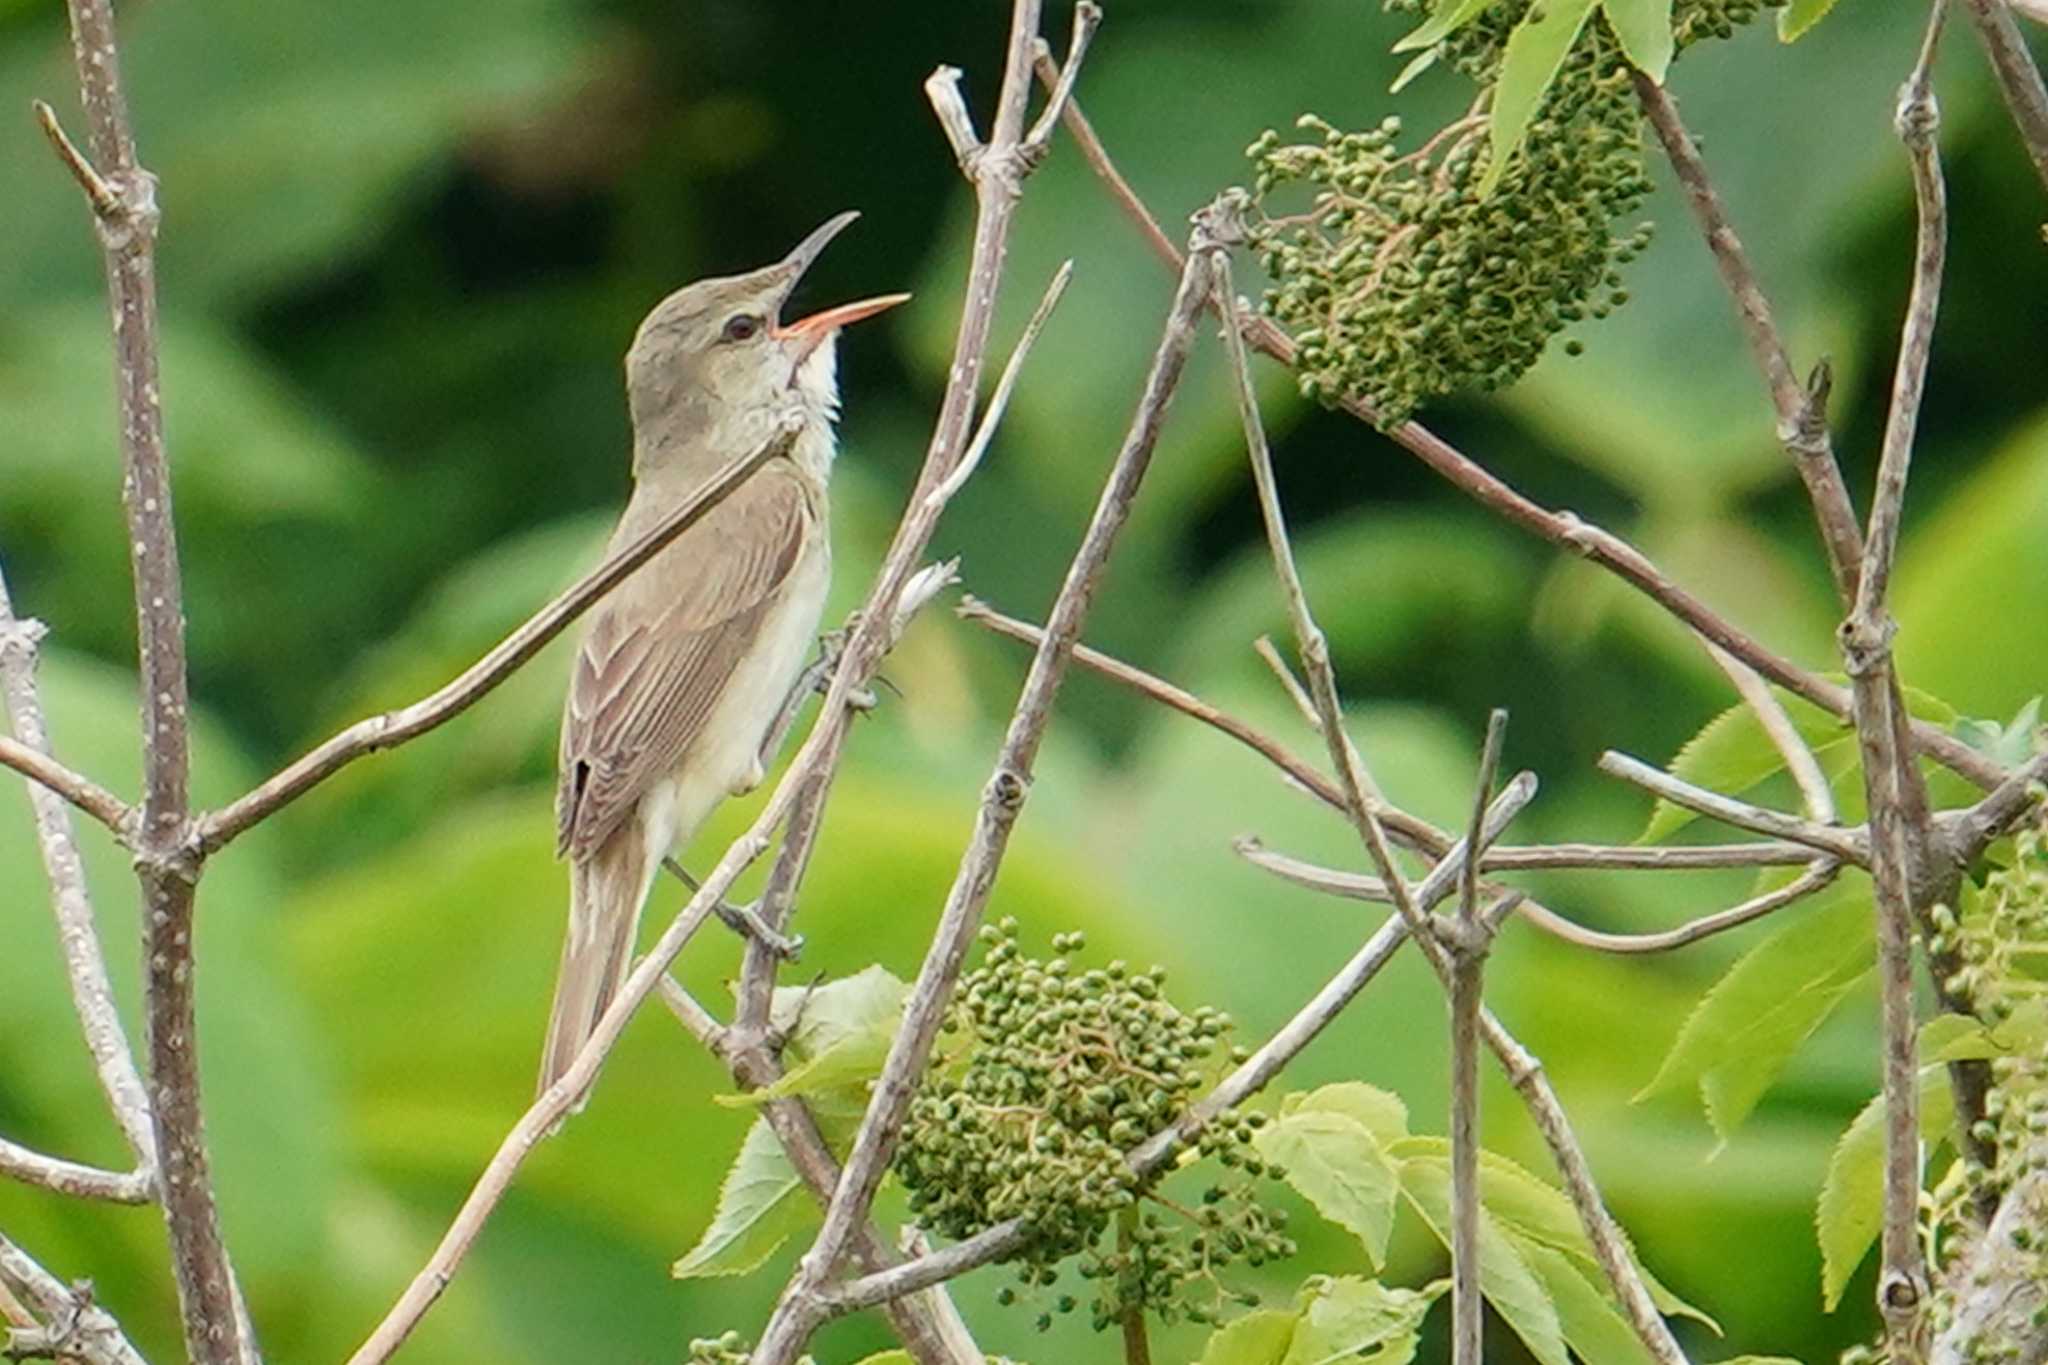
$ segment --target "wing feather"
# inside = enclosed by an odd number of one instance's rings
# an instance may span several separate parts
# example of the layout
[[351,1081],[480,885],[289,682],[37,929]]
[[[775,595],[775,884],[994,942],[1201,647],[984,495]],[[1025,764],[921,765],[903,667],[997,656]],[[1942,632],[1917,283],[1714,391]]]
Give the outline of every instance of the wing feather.
[[558,799],[558,853],[586,859],[626,819],[649,788],[677,767],[707,724],[736,669],[759,637],[759,627],[801,557],[814,514],[806,488],[793,473],[772,464],[764,468],[619,588],[595,614],[582,642],[571,679],[562,729]]

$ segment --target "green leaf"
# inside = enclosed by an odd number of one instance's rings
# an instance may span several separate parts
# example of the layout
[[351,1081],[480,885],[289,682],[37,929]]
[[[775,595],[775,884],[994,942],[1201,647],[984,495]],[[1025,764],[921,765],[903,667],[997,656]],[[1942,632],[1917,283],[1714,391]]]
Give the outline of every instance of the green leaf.
[[[1840,1136],[1832,1155],[1816,1209],[1816,1232],[1823,1259],[1823,1298],[1825,1311],[1834,1312],[1848,1283],[1878,1235],[1882,1221],[1884,1145],[1884,1102],[1881,1094],[1866,1104]],[[1919,1073],[1919,1126],[1921,1139],[1931,1146],[1945,1138],[1954,1122],[1953,1096],[1945,1066],[1924,1066]]]
[[1254,1142],[1260,1156],[1285,1168],[1287,1182],[1312,1203],[1322,1215],[1358,1236],[1374,1268],[1383,1266],[1391,1233],[1399,1184],[1397,1173],[1371,1130],[1355,1118],[1340,1112],[1307,1109],[1280,1116],[1257,1131]]
[[751,1126],[722,1185],[715,1216],[695,1246],[672,1266],[672,1275],[679,1279],[742,1275],[757,1269],[814,1215],[814,1205],[800,1193],[800,1182],[767,1121],[758,1120]]
[[[1491,1212],[1482,1207],[1480,1218],[1481,1283],[1483,1295],[1543,1365],[1568,1365],[1568,1353],[1557,1308],[1516,1244]],[[1432,1159],[1414,1159],[1401,1162],[1401,1190],[1409,1203],[1447,1248],[1450,1240],[1449,1163]]]
[[1524,1241],[1519,1244],[1523,1255],[1548,1292],[1557,1310],[1565,1338],[1579,1359],[1605,1365],[1636,1365],[1654,1360],[1608,1293],[1593,1277],[1597,1272],[1556,1249]]
[[1406,1365],[1414,1357],[1422,1321],[1435,1301],[1449,1289],[1449,1280],[1439,1280],[1418,1291],[1391,1287],[1360,1277],[1316,1277],[1311,1277],[1297,1301],[1298,1321],[1282,1365],[1328,1365],[1332,1362],[1364,1360],[1376,1365]]
[[[1575,1208],[1561,1190],[1504,1155],[1481,1150],[1481,1197],[1483,1206],[1519,1244],[1545,1247],[1570,1255],[1589,1273],[1597,1272],[1598,1261]],[[1450,1149],[1448,1139],[1423,1134],[1392,1145],[1388,1155],[1405,1166],[1423,1160],[1441,1168],[1443,1181],[1448,1182]],[[1721,1326],[1710,1316],[1666,1288],[1637,1259],[1637,1265],[1661,1313],[1690,1317],[1719,1334]]]
[[1659,84],[1663,82],[1674,52],[1675,43],[1671,15],[1671,0],[1602,0],[1603,11],[1630,62]]
[[1779,11],[1776,22],[1779,40],[1787,44],[1795,42],[1822,20],[1835,5],[1836,0],[1791,0]]
[[1922,1065],[1967,1060],[1986,1060],[2004,1055],[2010,1050],[1998,1042],[1980,1020],[1966,1015],[1942,1013],[1927,1021],[1919,1030],[1916,1045],[1917,1058]]
[[1957,737],[1974,749],[2006,767],[2016,766],[2034,756],[2043,698],[2037,694],[2023,705],[2010,723],[2002,725],[1992,720],[1964,718],[1958,720],[1953,728]]
[[790,1054],[796,1062],[775,1084],[746,1094],[718,1096],[719,1102],[731,1105],[753,1105],[788,1096],[834,1097],[841,1102],[828,1108],[864,1108],[868,1083],[879,1076],[900,1022],[908,985],[879,966],[871,966],[854,975],[814,988],[778,988],[772,1012],[790,1033]]
[[1791,1057],[1848,992],[1872,971],[1872,908],[1867,883],[1860,880],[1792,912],[1798,916],[1743,955],[1694,1007],[1658,1072],[1636,1099],[1696,1085],[1715,1133],[1724,1140],[1738,1127]]
[[914,1365],[914,1359],[907,1351],[899,1349],[884,1352],[862,1358],[856,1365]]
[[1495,92],[1490,125],[1490,162],[1476,191],[1481,198],[1490,195],[1504,173],[1509,160],[1521,144],[1547,90],[1592,11],[1594,0],[1545,0],[1532,6],[1508,38]]
[[1396,53],[1432,48],[1482,13],[1493,0],[1440,0],[1428,20],[1396,43],[1391,50]]
[[1435,65],[1441,55],[1441,49],[1432,47],[1413,58],[1403,67],[1389,87],[1389,94],[1398,94],[1410,84]]
[[1237,1318],[1211,1335],[1198,1365],[1283,1365],[1299,1321],[1297,1314],[1276,1310],[1261,1310]]
[[1405,1103],[1396,1093],[1362,1082],[1339,1082],[1308,1092],[1291,1094],[1283,1102],[1282,1115],[1311,1111],[1343,1114],[1357,1120],[1384,1146],[1408,1137],[1408,1111]]

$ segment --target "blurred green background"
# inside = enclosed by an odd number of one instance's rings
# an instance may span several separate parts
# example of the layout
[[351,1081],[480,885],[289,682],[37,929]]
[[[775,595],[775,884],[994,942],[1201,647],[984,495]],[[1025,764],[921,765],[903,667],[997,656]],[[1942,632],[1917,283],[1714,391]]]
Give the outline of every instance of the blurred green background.
[[[436,686],[592,561],[626,484],[619,358],[641,314],[681,281],[764,263],[837,209],[865,211],[804,286],[815,302],[912,287],[918,301],[846,339],[835,614],[856,600],[919,460],[950,347],[971,206],[919,91],[931,66],[958,62],[985,118],[1007,6],[732,0],[217,1],[133,5],[123,37],[142,152],[163,183],[164,382],[189,595],[201,799],[219,801],[346,720]],[[201,1004],[209,1118],[226,1224],[272,1359],[318,1362],[353,1348],[415,1270],[530,1090],[566,890],[551,853],[551,758],[564,655],[556,648],[465,718],[402,752],[358,764],[221,858],[202,890]],[[1632,838],[1646,803],[1592,772],[1604,746],[1662,759],[1730,699],[1702,654],[1643,601],[1486,515],[1357,423],[1304,407],[1266,371],[1284,488],[1367,754],[1394,795],[1441,822],[1459,822],[1486,707],[1512,708],[1507,760],[1545,783],[1520,837]],[[1875,1086],[1870,999],[1855,995],[1725,1147],[1683,1097],[1632,1105],[1698,994],[1756,932],[1652,960],[1600,960],[1512,931],[1488,980],[1497,1009],[1548,1062],[1616,1207],[1660,1276],[1728,1326],[1706,1357],[1770,1350],[1812,1361],[1869,1332],[1867,1266],[1840,1315],[1822,1317],[1811,1210],[1831,1141]],[[1831,667],[1831,602],[1803,505],[1707,257],[1667,188],[1629,306],[1504,397],[1426,416],[1521,489],[1622,531],[1779,650]],[[1361,909],[1281,887],[1233,858],[1232,835],[1355,864],[1345,829],[1226,741],[1077,677],[995,902],[1038,935],[1080,926],[1102,952],[1169,964],[1178,996],[1232,1009],[1251,1041],[1283,1018],[1369,930]],[[1898,587],[1905,675],[1970,715],[2005,718],[2048,681],[2048,407],[2042,403],[2042,202],[1966,31],[1956,31],[1940,71],[1955,236]],[[0,548],[19,609],[52,625],[44,689],[62,756],[126,791],[137,771],[132,643],[98,258],[83,208],[25,113],[38,95],[79,121],[58,4],[0,4],[0,381]],[[676,1284],[666,1268],[701,1232],[745,1115],[706,1102],[725,1079],[657,1009],[629,1032],[588,1112],[542,1149],[404,1358],[413,1362],[674,1361],[691,1335],[757,1327],[794,1249],[752,1279]],[[1889,116],[1921,7],[1850,0],[1808,40],[1781,48],[1767,25],[1689,53],[1672,78],[1801,357],[1834,357],[1839,448],[1859,499],[1871,473],[1911,247],[1910,199]],[[1127,417],[1171,287],[1062,141],[1022,203],[998,336],[1006,344],[1060,258],[1078,270],[988,463],[939,532],[971,589],[1014,614],[1042,614]],[[1243,144],[1306,109],[1355,127],[1396,108],[1420,129],[1470,95],[1445,71],[1390,99],[1398,21],[1363,0],[1112,2],[1080,95],[1134,183],[1170,224],[1244,174]],[[802,910],[806,973],[915,968],[1022,669],[1023,652],[935,611],[888,666],[903,695],[858,727]],[[1270,726],[1306,753],[1315,747],[1248,647],[1282,629],[1221,369],[1204,346],[1087,636]],[[0,1132],[83,1159],[121,1162],[67,1005],[24,803],[6,796],[0,832]],[[0,1226],[65,1276],[87,1275],[154,1359],[178,1354],[160,1218],[0,1186]],[[1401,1091],[1423,1130],[1443,1131],[1444,1047],[1437,990],[1404,959],[1287,1076],[1290,1088],[1357,1076]],[[1539,882],[1552,904],[1606,927],[1657,927],[1746,894],[1743,876],[1634,875]],[[994,1307],[999,1271],[959,1286],[985,1345],[1041,1363],[1113,1358],[1113,1344]],[[134,996],[134,892],[116,849],[88,848],[118,983]],[[737,951],[715,928],[688,952],[684,976],[718,1004]],[[1550,1169],[1509,1094],[1494,1089],[1489,1143]],[[1275,1288],[1311,1269],[1363,1270],[1355,1243],[1315,1233]],[[864,1318],[820,1338],[821,1362],[849,1361],[887,1338]],[[1442,1270],[1434,1247],[1409,1237],[1399,1267],[1412,1283]],[[726,810],[691,862],[747,818],[751,801]]]

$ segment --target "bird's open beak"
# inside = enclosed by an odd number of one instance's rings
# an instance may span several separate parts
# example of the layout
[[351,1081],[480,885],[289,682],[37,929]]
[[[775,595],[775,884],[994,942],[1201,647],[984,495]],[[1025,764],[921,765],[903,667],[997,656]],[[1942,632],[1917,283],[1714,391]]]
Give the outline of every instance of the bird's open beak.
[[[826,338],[841,328],[874,315],[909,300],[907,292],[874,297],[840,305],[811,314],[793,323],[772,325],[771,336],[794,345],[794,359],[799,363]],[[812,232],[787,255],[777,268],[788,272],[787,290],[791,290],[829,242],[859,217],[858,211],[846,211],[830,219]]]

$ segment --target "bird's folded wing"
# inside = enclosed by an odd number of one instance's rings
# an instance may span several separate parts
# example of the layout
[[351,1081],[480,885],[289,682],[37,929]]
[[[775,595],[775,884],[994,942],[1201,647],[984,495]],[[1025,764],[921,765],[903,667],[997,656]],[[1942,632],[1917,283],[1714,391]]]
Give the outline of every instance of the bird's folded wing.
[[601,845],[656,782],[673,771],[708,722],[737,667],[760,636],[760,624],[799,561],[813,516],[808,494],[793,473],[773,463],[762,469],[619,588],[596,612],[573,669],[562,728],[558,798],[558,852],[582,859]]

